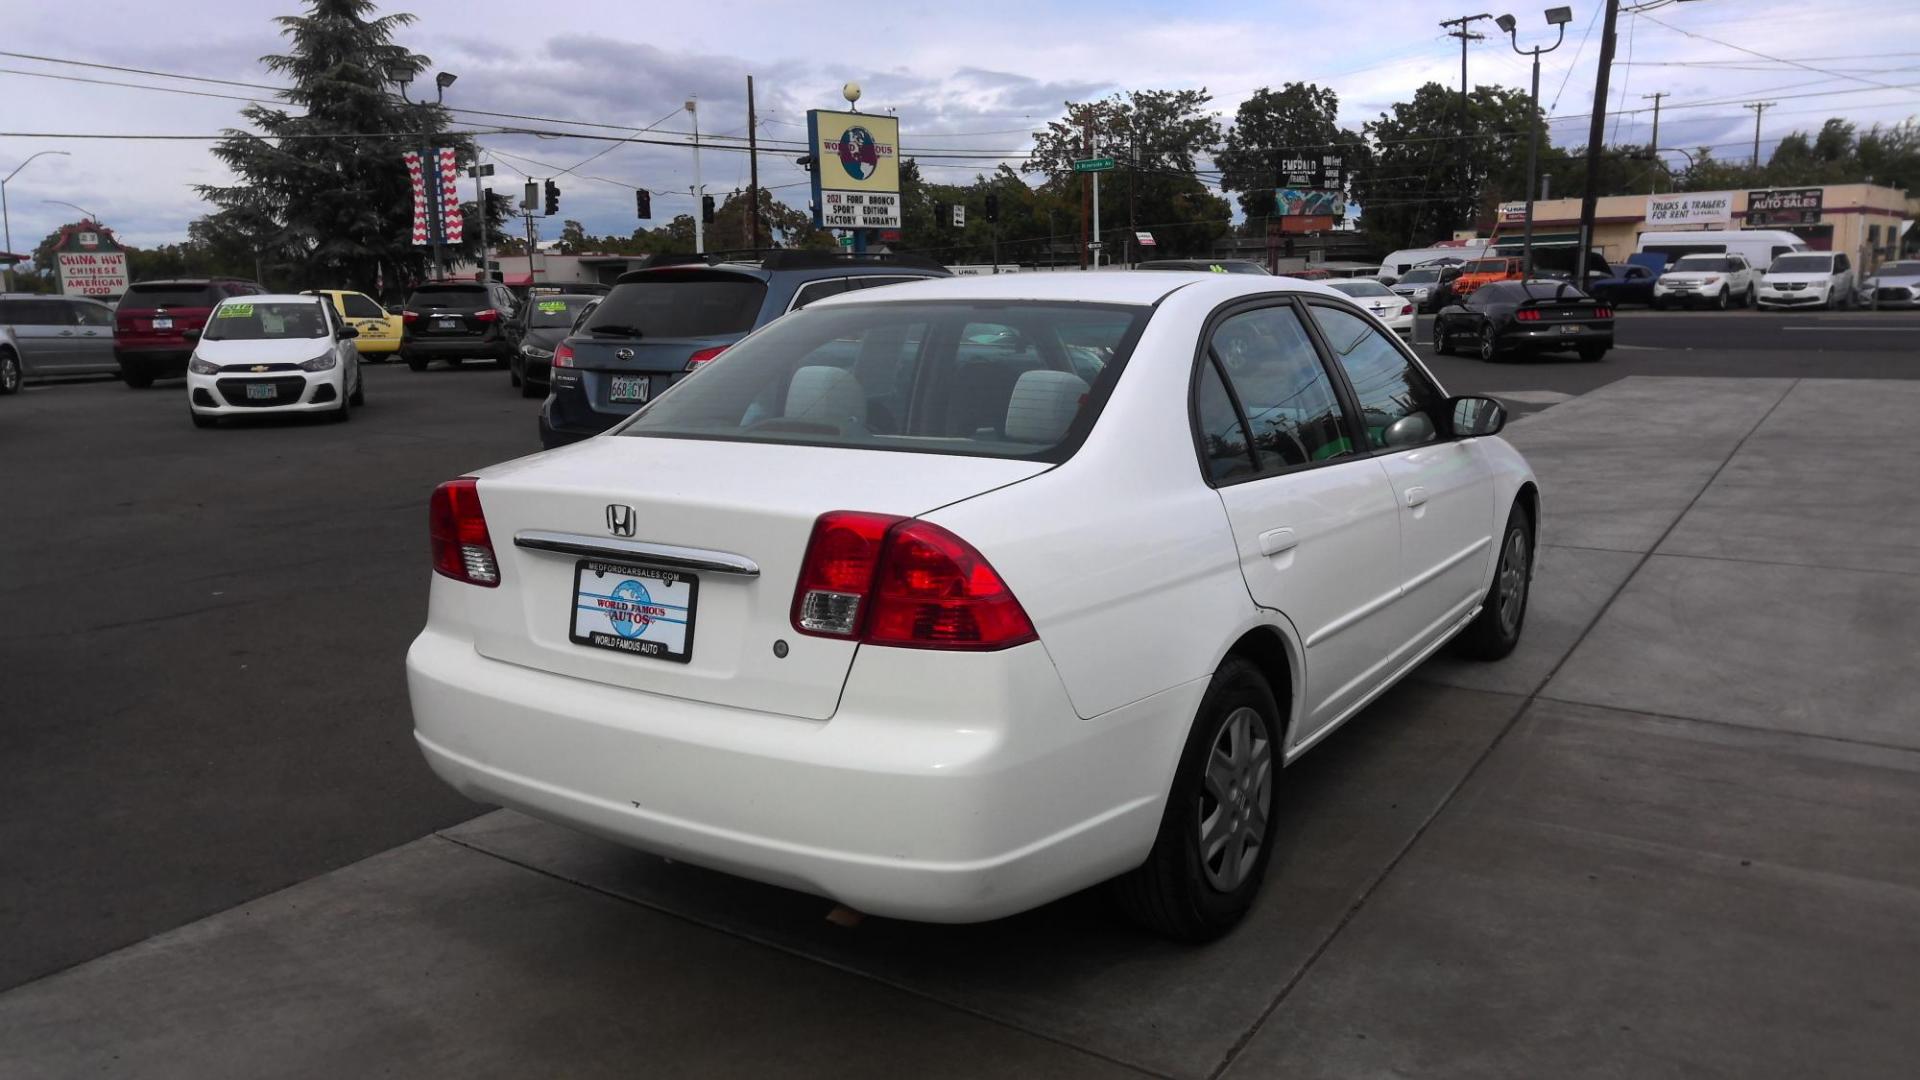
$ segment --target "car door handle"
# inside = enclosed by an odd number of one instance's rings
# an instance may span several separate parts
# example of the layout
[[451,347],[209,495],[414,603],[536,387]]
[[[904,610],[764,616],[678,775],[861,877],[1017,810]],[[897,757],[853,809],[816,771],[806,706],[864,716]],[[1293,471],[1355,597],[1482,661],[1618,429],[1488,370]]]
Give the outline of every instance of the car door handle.
[[74,336],[74,331],[68,330],[63,330],[58,332],[59,336],[65,336],[69,337]]
[[1428,492],[1426,488],[1419,486],[1414,486],[1406,489],[1404,496],[1405,505],[1409,508],[1414,508],[1423,505],[1428,499]]
[[1292,528],[1284,527],[1262,533],[1259,538],[1261,551],[1264,556],[1273,556],[1292,549],[1298,544],[1297,535]]

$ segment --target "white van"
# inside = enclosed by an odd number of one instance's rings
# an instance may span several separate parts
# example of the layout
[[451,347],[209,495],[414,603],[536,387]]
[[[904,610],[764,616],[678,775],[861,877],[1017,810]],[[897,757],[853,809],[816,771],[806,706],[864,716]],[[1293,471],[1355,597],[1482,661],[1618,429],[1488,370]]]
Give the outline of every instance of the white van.
[[1794,234],[1780,230],[1707,230],[1703,231],[1648,231],[1640,234],[1636,252],[1664,254],[1670,263],[1688,255],[1705,254],[1740,254],[1753,266],[1768,267],[1779,254],[1809,250],[1806,243]]
[[1383,260],[1377,276],[1381,283],[1391,285],[1412,268],[1441,259],[1449,260],[1450,264],[1457,265],[1485,253],[1484,241],[1472,246],[1457,246],[1400,250],[1392,253]]

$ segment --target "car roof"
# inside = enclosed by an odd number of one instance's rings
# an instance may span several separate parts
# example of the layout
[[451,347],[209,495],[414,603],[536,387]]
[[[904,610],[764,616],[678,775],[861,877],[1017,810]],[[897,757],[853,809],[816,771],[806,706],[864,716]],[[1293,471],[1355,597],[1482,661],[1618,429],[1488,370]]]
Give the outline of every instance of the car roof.
[[144,286],[209,285],[218,282],[235,282],[247,284],[254,284],[247,279],[232,277],[184,277],[177,278],[147,279],[132,283],[129,288],[138,288]]
[[822,298],[808,308],[872,302],[909,302],[939,300],[991,300],[1154,305],[1177,290],[1194,289],[1224,300],[1243,295],[1290,293],[1328,296],[1349,301],[1345,294],[1316,282],[1266,275],[1223,274],[1207,271],[1165,271],[1141,274],[1126,270],[1023,272],[999,275],[972,275],[937,278]]

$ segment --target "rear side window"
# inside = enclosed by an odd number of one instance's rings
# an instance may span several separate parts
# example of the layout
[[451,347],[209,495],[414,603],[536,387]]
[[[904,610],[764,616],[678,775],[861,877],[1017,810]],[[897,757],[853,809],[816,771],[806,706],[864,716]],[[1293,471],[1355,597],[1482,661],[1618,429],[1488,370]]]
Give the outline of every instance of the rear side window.
[[797,310],[824,298],[844,292],[848,287],[847,279],[824,279],[804,283],[796,291],[789,310]]
[[487,288],[480,286],[429,286],[418,287],[409,299],[407,306],[417,308],[432,308],[444,310],[477,311],[495,306]]
[[211,284],[198,285],[155,283],[131,285],[121,302],[120,308],[124,310],[139,310],[164,307],[209,308],[215,305],[220,298]]
[[753,328],[768,288],[760,279],[738,275],[677,274],[670,271],[652,271],[639,280],[618,284],[604,300],[586,326],[588,333],[635,334],[648,338],[698,338],[744,334]]
[[[1059,461],[1069,455],[1092,425],[1148,315],[1148,308],[1050,303],[893,302],[829,305],[791,313],[732,348],[638,413],[620,435],[817,445]],[[1117,322],[1123,330],[1113,346],[1100,346]]]
[[58,300],[19,300],[8,303],[7,321],[20,326],[71,326],[76,324],[70,303]]

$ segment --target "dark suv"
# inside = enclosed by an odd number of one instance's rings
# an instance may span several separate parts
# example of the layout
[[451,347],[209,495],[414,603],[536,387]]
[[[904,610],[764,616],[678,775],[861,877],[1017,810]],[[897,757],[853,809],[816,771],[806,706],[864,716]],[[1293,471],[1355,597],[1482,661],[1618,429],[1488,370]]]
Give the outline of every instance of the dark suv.
[[412,371],[424,371],[433,359],[442,359],[455,366],[467,359],[490,359],[503,368],[511,361],[513,347],[505,330],[516,309],[516,299],[505,286],[496,282],[435,282],[418,285],[404,306],[401,354]]
[[541,443],[549,449],[606,431],[684,376],[760,326],[819,299],[847,291],[951,275],[942,265],[906,256],[856,255],[796,251],[771,253],[757,263],[691,261],[651,266],[624,274],[584,324],[557,346],[551,362],[550,393],[538,417]]
[[114,355],[122,380],[131,388],[148,388],[158,378],[184,377],[193,348],[184,335],[202,329],[212,309],[228,297],[263,294],[264,290],[256,283],[247,280],[198,278],[143,281],[130,286],[114,312]]

